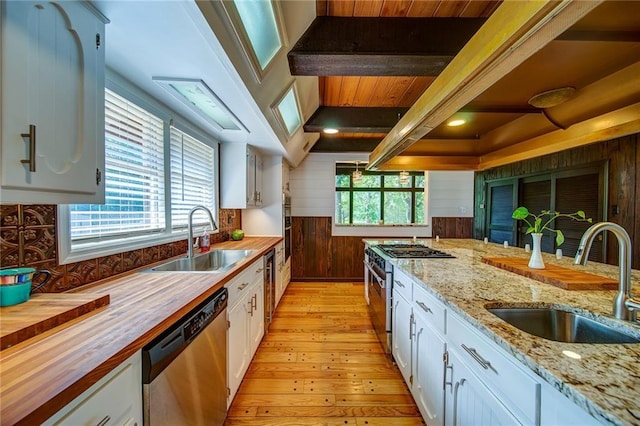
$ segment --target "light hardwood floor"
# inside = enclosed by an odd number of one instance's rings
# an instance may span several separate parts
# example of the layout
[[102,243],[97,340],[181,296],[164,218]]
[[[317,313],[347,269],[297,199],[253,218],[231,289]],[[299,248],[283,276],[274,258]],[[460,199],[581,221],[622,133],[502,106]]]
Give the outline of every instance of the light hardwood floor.
[[386,425],[424,425],[421,416],[398,370],[384,353],[372,328],[363,294],[363,283],[291,283],[281,301],[268,334],[264,338],[252,362],[229,411],[225,425]]

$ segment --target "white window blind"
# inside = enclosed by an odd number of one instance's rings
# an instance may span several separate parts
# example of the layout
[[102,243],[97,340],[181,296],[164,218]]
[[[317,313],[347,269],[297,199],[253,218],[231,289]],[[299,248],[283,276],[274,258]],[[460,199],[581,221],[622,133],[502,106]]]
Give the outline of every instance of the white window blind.
[[165,226],[164,156],[163,151],[163,121],[133,103],[109,90],[105,90],[105,205],[70,205],[70,225],[72,241],[92,239],[96,240],[115,238],[119,236],[143,234],[163,231]]
[[[173,127],[172,126],[170,139],[171,177],[171,217],[173,229],[187,228],[187,224],[189,211],[196,205],[203,205],[212,211],[216,210],[215,199],[215,150],[210,146]],[[199,211],[194,214],[194,225],[208,226],[209,222],[207,216]]]

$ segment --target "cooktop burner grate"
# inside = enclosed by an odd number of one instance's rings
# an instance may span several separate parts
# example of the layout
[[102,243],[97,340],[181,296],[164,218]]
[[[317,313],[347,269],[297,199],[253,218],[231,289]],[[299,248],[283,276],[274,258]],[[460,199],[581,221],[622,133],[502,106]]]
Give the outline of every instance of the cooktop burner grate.
[[401,244],[390,244],[386,245],[377,245],[381,250],[390,256],[396,258],[455,258],[451,254],[435,249],[421,245],[411,244],[399,245]]

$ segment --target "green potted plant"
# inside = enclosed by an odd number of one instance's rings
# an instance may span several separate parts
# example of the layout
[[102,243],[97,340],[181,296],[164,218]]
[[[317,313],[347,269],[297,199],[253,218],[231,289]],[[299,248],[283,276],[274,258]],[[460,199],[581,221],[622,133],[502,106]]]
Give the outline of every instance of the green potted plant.
[[551,228],[550,225],[554,220],[560,217],[566,217],[578,221],[585,221],[591,223],[592,219],[586,217],[584,211],[580,210],[574,213],[560,213],[556,211],[547,210],[543,210],[537,215],[530,212],[526,207],[520,206],[513,211],[512,218],[517,220],[521,220],[528,225],[526,234],[532,234],[533,248],[528,267],[536,269],[544,269],[544,264],[541,253],[541,239],[544,231],[547,230],[556,233],[556,243],[559,247],[565,240],[564,233],[560,230]]

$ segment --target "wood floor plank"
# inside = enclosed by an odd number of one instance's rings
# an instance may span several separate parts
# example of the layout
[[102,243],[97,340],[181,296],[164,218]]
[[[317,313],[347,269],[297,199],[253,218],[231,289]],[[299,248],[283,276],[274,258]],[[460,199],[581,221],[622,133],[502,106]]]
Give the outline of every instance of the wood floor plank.
[[273,425],[350,425],[355,426],[388,425],[409,426],[425,424],[400,373],[389,355],[385,353],[373,329],[364,297],[363,283],[290,283],[281,300],[270,328],[253,359],[229,410],[225,426],[242,425],[250,426]]

